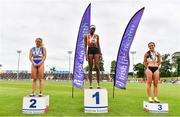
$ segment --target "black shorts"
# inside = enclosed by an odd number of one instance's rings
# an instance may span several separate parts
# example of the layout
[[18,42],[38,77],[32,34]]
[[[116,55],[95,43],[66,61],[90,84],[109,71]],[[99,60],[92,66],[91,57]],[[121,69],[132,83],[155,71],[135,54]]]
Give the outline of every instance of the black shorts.
[[100,52],[99,48],[95,47],[88,47],[88,56],[90,54],[94,54],[92,55],[96,54],[100,54]]
[[157,69],[158,71],[158,67],[150,66],[148,68],[153,74]]

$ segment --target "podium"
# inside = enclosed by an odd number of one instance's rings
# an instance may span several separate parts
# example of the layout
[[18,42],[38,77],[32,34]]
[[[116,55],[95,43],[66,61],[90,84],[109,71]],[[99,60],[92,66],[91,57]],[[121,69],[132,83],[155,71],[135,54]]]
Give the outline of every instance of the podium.
[[87,113],[107,113],[108,111],[108,94],[106,89],[85,89],[84,92],[84,112]]
[[46,113],[48,112],[49,102],[49,95],[41,97],[39,97],[35,96],[37,97],[31,97],[27,96],[23,97],[23,102],[22,113],[27,114],[39,114]]
[[143,103],[144,111],[152,113],[168,113],[168,103],[150,103],[146,101],[143,102],[144,104]]

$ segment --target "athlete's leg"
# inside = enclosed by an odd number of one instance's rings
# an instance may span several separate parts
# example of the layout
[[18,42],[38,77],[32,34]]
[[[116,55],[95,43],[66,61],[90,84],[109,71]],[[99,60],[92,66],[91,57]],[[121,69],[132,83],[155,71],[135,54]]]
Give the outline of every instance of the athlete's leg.
[[93,62],[93,54],[89,54],[88,56],[88,60],[89,70],[88,76],[90,84],[90,88],[92,85],[92,76]]
[[100,78],[100,70],[99,66],[100,60],[100,55],[99,54],[95,54],[94,57],[95,65],[96,71],[96,75],[98,86],[99,86],[100,81],[99,76]]
[[41,64],[38,68],[39,82],[40,80],[39,84],[40,82],[40,94],[43,94],[44,84],[44,64]]
[[157,102],[161,102],[157,99],[158,91],[158,87],[159,75],[159,71],[157,69],[154,73],[153,78],[153,80],[154,84],[153,82],[154,86],[154,100]]
[[37,75],[37,67],[36,67],[32,65],[31,70],[32,84],[32,97],[34,95],[36,91],[36,87]]
[[147,92],[149,100],[150,102],[154,101],[152,99],[151,90],[152,76],[153,75],[151,71],[147,68],[145,72],[147,79]]

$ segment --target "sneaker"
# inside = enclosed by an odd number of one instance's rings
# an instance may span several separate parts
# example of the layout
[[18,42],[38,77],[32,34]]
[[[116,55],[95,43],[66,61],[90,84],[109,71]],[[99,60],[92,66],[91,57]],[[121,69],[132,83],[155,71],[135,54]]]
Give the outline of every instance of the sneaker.
[[89,89],[93,89],[93,86],[89,86]]
[[43,94],[40,92],[38,96],[41,97],[43,97]]
[[97,86],[97,89],[100,89],[100,86]]
[[35,93],[33,91],[32,93],[28,95],[31,97],[34,97],[35,95]]
[[154,97],[154,101],[157,103],[160,103],[160,100],[156,97]]
[[150,103],[153,103],[154,101],[152,97],[149,97],[148,100]]

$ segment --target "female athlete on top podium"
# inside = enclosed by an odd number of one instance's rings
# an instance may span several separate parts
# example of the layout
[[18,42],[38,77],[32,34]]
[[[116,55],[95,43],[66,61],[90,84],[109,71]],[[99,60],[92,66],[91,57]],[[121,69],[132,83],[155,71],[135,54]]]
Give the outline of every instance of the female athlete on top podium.
[[[155,51],[155,44],[154,42],[150,42],[149,44],[148,42],[149,51],[145,53],[144,58],[144,64],[146,68],[147,68],[145,72],[147,79],[147,89],[148,99],[150,103],[156,102],[159,103],[160,101],[160,99],[159,101],[157,97],[158,91],[158,86],[159,76],[159,72],[158,68],[161,63],[161,57],[159,52]],[[151,86],[153,80],[154,90],[154,99],[152,98],[151,91]]]
[[39,97],[42,97],[43,96],[44,80],[44,62],[46,58],[46,50],[43,46],[43,40],[40,38],[36,38],[35,43],[36,43],[36,47],[34,47],[30,49],[29,58],[32,64],[31,70],[32,84],[32,91],[33,89],[32,93],[28,96],[33,96],[37,95],[35,94],[36,90],[36,84],[37,78],[39,78],[40,86],[40,90]]
[[[101,58],[102,60],[102,55],[99,42],[99,36],[96,34],[94,34],[96,27],[93,25],[91,25],[90,28],[90,34],[85,35],[85,52],[86,60],[88,61],[89,67],[89,71],[88,76],[90,84],[89,88],[91,89],[93,88],[92,83],[92,76],[93,62],[95,65],[96,71],[97,83],[97,87],[99,90],[100,86],[99,82],[100,70],[99,65]],[[87,48],[88,46],[88,50]]]

